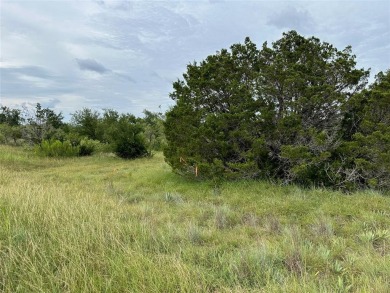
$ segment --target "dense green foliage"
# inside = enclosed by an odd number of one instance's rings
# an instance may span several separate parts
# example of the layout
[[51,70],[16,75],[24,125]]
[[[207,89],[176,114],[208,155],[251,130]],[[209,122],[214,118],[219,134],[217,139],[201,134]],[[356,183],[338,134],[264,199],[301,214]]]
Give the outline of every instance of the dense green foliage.
[[17,140],[22,137],[22,133],[20,125],[23,121],[22,115],[20,110],[16,109],[12,109],[3,105],[0,109],[0,143],[8,143],[12,142],[16,144]]
[[24,108],[23,112],[17,109],[12,109],[5,107],[0,107],[0,143],[17,145],[26,144],[33,146],[38,154],[51,157],[82,156],[91,155],[95,152],[113,152],[120,157],[128,159],[149,155],[154,151],[163,149],[164,144],[163,122],[164,114],[156,113],[144,110],[145,118],[137,118],[130,114],[120,114],[116,111],[111,109],[105,109],[102,114],[95,110],[84,108],[72,114],[72,119],[70,123],[64,123],[62,113],[57,114],[52,110],[37,104],[35,108]]
[[72,123],[75,127],[76,132],[81,136],[83,136],[87,137],[91,139],[98,139],[100,138],[98,132],[99,131],[98,126],[100,118],[100,116],[99,112],[91,110],[92,109],[87,108],[83,108],[83,109],[72,114]]
[[79,147],[75,146],[72,145],[69,141],[65,141],[63,142],[58,140],[52,139],[50,140],[46,140],[42,141],[40,145],[36,145],[35,149],[36,153],[43,156],[54,157],[71,157],[79,155]]
[[[377,111],[388,107],[388,89],[384,83],[388,75],[382,74],[376,84],[362,92],[366,85],[369,72],[357,67],[350,46],[341,51],[315,37],[305,38],[291,30],[269,48],[266,42],[260,50],[247,38],[244,43],[231,46],[230,51],[224,49],[201,62],[188,65],[184,78],[173,84],[174,90],[170,97],[177,103],[167,114],[165,131],[168,145],[164,152],[168,163],[178,172],[201,177],[244,178],[269,178],[306,185],[329,186],[346,189],[369,186],[381,188],[388,187],[385,179],[389,173],[389,144],[385,142],[389,136],[389,120]],[[369,141],[376,140],[376,146],[368,149]]]
[[114,150],[116,154],[120,157],[128,159],[144,156],[148,153],[146,147],[142,134],[141,136],[142,130],[143,130],[140,124],[137,120],[133,115],[120,115],[117,120],[113,121],[106,134],[110,141],[114,146]]
[[[340,177],[349,184],[353,183],[361,187],[368,186],[373,188],[386,189],[390,189],[390,70],[385,73],[378,74],[375,83],[361,93],[353,97],[347,104],[347,113],[343,122],[344,133],[344,139],[340,145],[338,154],[339,160],[333,168],[332,174]],[[336,182],[341,180],[336,177]]]
[[105,109],[102,117],[97,111],[93,111],[90,109],[84,108],[84,109],[73,114],[72,119],[75,132],[80,136],[85,136],[91,139],[97,140],[103,143],[110,145],[113,152],[114,152],[120,157],[128,159],[140,157],[147,154],[147,148],[143,134],[144,129],[143,128],[140,120],[130,114],[120,114],[116,111],[111,109]]
[[21,116],[21,111],[17,109],[12,109],[8,107],[4,106],[0,107],[1,112],[0,113],[0,124],[7,124],[10,126],[16,126],[20,125],[23,120]]

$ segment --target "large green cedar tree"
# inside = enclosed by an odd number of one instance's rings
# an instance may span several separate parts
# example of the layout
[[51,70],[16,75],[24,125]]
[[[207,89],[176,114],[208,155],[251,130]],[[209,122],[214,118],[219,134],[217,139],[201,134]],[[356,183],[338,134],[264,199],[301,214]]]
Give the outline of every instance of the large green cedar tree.
[[[320,185],[346,188],[369,184],[379,184],[377,179],[362,176],[354,178],[348,175],[351,164],[356,171],[361,161],[353,159],[355,146],[374,141],[373,134],[379,142],[377,148],[388,154],[388,147],[382,147],[388,137],[388,120],[383,122],[373,121],[376,112],[378,117],[384,117],[377,111],[384,108],[388,109],[388,88],[383,84],[388,75],[382,75],[380,80],[368,91],[362,92],[367,83],[368,71],[356,68],[355,56],[349,46],[341,51],[333,46],[314,37],[306,38],[291,30],[270,46],[265,42],[260,50],[248,37],[243,44],[233,44],[228,51],[224,49],[198,63],[189,64],[182,80],[174,81],[171,97],[176,103],[166,114],[165,130],[167,145],[164,153],[168,163],[179,173],[206,178],[220,177],[231,178],[270,178],[307,185]],[[374,169],[374,154],[365,154],[364,158]],[[373,100],[380,100],[384,105],[370,106]],[[366,118],[355,121],[353,117],[361,114]],[[368,106],[362,105],[369,99]]]

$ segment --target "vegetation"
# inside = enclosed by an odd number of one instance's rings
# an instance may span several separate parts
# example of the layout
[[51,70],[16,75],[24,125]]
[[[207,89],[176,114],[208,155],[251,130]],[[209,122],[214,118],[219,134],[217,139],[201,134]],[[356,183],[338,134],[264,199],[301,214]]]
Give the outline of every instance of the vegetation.
[[[341,51],[315,38],[304,38],[293,31],[287,33],[270,47],[265,43],[260,50],[247,38],[245,42],[207,57],[205,61],[188,65],[184,78],[175,82],[172,97],[177,103],[165,115],[145,110],[143,119],[107,108],[101,112],[87,108],[73,112],[71,123],[64,123],[62,114],[37,104],[34,109],[0,108],[0,292],[390,292],[390,71],[378,75],[375,82],[366,88],[368,71],[356,68],[355,57],[349,47]],[[324,189],[328,187],[352,191],[347,195],[337,190]],[[204,179],[198,181],[176,173]]]
[[57,140],[51,139],[53,140],[45,140],[38,146],[36,146],[36,153],[43,156],[54,157],[71,157],[79,155],[80,151],[79,147],[75,146],[74,146],[68,141],[64,141],[64,142]]
[[44,108],[38,103],[34,109],[25,108],[23,112],[17,109],[11,109],[7,107],[1,107],[0,118],[0,143],[18,145],[26,144],[34,146],[36,151],[39,155],[52,157],[85,156],[92,155],[95,151],[112,152],[125,159],[131,159],[147,155],[151,155],[153,151],[158,151],[162,149],[165,142],[162,128],[164,116],[160,113],[155,113],[145,110],[145,118],[137,118],[130,114],[120,114],[116,111],[109,109],[104,110],[102,115],[97,111],[86,108],[73,113],[71,123],[64,123],[62,113],[57,114],[49,108]]
[[304,190],[292,185],[282,186],[259,181],[226,182],[217,188],[210,181],[194,182],[174,174],[158,152],[154,157],[128,161],[106,155],[57,159],[36,157],[34,153],[19,147],[0,146],[0,292],[285,292],[389,292],[390,276],[390,198],[373,191],[362,191],[348,195],[319,188]]
[[7,107],[3,106],[0,109],[1,110],[0,115],[0,143],[10,143],[12,142],[16,144],[17,140],[22,137],[20,126],[23,120],[21,116],[21,111],[16,109],[11,109]]
[[260,50],[247,37],[244,44],[233,44],[229,51],[225,49],[207,57],[205,61],[188,65],[184,78],[173,83],[174,90],[170,97],[177,103],[165,114],[145,110],[143,119],[130,114],[121,114],[111,108],[99,111],[86,108],[73,112],[71,123],[64,123],[62,114],[37,104],[35,108],[22,110],[0,107],[0,143],[17,145],[24,144],[34,145],[37,153],[44,156],[88,156],[97,151],[113,153],[122,158],[131,159],[151,155],[153,151],[163,151],[167,162],[178,173],[207,180],[212,179],[216,184],[225,179],[265,179],[287,184],[292,183],[307,187],[329,187],[346,191],[365,189],[390,190],[390,113],[388,109],[390,93],[390,70],[385,73],[379,73],[374,83],[367,87],[368,71],[356,68],[355,58],[350,47],[340,51],[331,45],[314,37],[306,38],[291,30],[269,47],[265,42]]
[[144,130],[144,135],[146,143],[149,152],[156,151],[162,151],[166,144],[164,133],[164,127],[163,123],[165,120],[165,115],[161,113],[157,113],[146,110],[145,109],[143,113],[145,117],[141,120],[141,124]]
[[169,164],[179,173],[206,178],[214,177],[231,178],[263,178],[310,186],[325,186],[347,190],[366,188],[390,189],[389,98],[389,72],[380,74],[376,82],[368,89],[364,90],[369,72],[363,69],[357,69],[355,59],[349,46],[341,51],[315,37],[305,38],[292,31],[285,34],[269,48],[266,42],[260,50],[247,38],[244,44],[233,44],[230,51],[224,49],[201,62],[188,65],[184,78],[174,83],[171,98],[177,103],[166,115],[165,131],[168,145],[164,153]]
[[35,109],[25,109],[25,114],[27,123],[23,130],[23,136],[29,144],[41,144],[44,140],[48,140],[56,136],[63,125],[63,117],[61,113],[57,114],[52,110],[48,108],[44,108],[37,102]]
[[[342,161],[348,168],[347,176],[352,177],[354,182],[358,182],[361,188],[364,184],[368,184],[370,188],[390,189],[390,88],[390,69],[386,74],[380,73],[377,77],[375,83],[370,86],[368,90],[364,90],[361,94],[354,96],[347,105],[348,109],[343,122],[343,128],[349,130],[344,132],[344,140],[340,147],[340,155]],[[345,154],[342,158],[341,154]]]

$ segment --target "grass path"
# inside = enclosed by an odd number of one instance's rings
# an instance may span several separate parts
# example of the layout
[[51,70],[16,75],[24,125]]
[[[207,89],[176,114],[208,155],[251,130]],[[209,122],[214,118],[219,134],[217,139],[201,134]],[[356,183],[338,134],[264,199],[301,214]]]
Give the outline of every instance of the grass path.
[[292,186],[274,186],[264,182],[246,182],[224,183],[218,191],[208,182],[190,182],[172,173],[160,153],[152,158],[128,161],[106,156],[59,160],[37,158],[26,150],[0,146],[0,292],[390,292],[390,197],[369,191],[347,195],[320,189],[305,190]]

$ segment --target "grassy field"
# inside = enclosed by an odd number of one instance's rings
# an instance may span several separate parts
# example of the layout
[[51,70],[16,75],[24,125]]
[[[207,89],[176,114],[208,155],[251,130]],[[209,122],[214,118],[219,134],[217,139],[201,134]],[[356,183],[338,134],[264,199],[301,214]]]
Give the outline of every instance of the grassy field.
[[108,155],[74,159],[42,159],[23,149],[0,146],[0,292],[390,292],[390,197],[368,191],[348,195],[321,189],[304,190],[293,186],[277,186],[264,182],[245,182],[225,183],[217,189],[209,182],[191,182],[173,174],[161,155],[127,162]]

